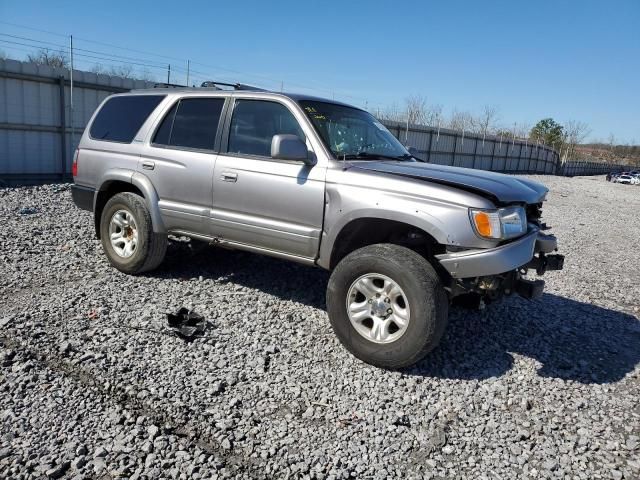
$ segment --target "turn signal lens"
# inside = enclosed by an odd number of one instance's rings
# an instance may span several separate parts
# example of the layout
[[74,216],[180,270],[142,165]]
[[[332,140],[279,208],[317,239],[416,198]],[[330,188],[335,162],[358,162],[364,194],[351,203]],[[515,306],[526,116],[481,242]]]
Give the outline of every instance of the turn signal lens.
[[489,216],[486,212],[475,212],[474,216],[477,232],[482,236],[487,237],[491,237],[491,224]]
[[497,210],[471,210],[470,214],[473,226],[477,234],[483,238],[498,239],[508,239],[520,236],[527,232],[527,227],[526,214],[524,208],[516,206],[502,208]]
[[502,231],[500,217],[497,211],[472,210],[471,215],[476,233],[480,236],[485,238],[498,239],[502,238]]

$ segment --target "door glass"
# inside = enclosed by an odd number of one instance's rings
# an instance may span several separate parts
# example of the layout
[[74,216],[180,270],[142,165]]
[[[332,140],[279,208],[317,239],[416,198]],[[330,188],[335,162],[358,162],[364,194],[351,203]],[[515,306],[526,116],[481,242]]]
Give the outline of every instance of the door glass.
[[277,102],[254,100],[236,100],[230,128],[228,151],[234,153],[270,157],[272,137],[277,134],[294,134],[304,141],[305,137],[297,121],[288,108]]
[[157,131],[153,141],[154,144],[199,149],[213,150],[219,121],[224,103],[224,98],[188,98],[180,100],[177,107],[172,108],[170,112],[166,115]]

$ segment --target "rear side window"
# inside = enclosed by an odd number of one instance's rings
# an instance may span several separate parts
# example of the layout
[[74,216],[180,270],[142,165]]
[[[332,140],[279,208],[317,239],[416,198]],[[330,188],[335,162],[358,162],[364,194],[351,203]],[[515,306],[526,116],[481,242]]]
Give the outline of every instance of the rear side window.
[[158,105],[165,96],[159,95],[141,95],[137,96],[129,96],[113,97],[107,101],[98,113],[90,128],[90,135],[92,139],[127,143],[131,142],[149,115]]
[[218,126],[224,103],[224,98],[187,98],[179,101],[164,118],[153,139],[152,144],[199,149],[213,150]]
[[274,135],[279,134],[294,134],[304,141],[305,137],[299,124],[288,108],[279,103],[269,101],[253,100],[236,100],[230,127],[228,151],[235,153],[271,157],[271,142]]

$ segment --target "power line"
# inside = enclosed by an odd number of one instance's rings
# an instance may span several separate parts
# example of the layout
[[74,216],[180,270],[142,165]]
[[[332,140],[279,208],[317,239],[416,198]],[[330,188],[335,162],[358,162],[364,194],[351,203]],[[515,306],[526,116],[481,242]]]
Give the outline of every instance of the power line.
[[[82,48],[74,46],[74,56],[80,56],[97,60],[125,63],[126,64],[164,70],[168,67],[157,60],[145,58],[132,57]],[[188,60],[180,58],[132,48],[124,47],[110,43],[93,40],[86,38],[74,36],[74,40],[95,44],[117,49],[155,57],[178,61],[179,65],[172,64],[170,69],[187,74],[187,70],[180,65],[186,64]],[[325,95],[336,96],[352,99],[369,106],[380,106],[380,103],[370,102],[365,98],[347,94],[331,89],[305,85],[297,82],[287,81],[287,85],[313,92],[321,92]],[[206,68],[230,73],[241,76],[267,81],[279,87],[283,81],[269,76],[250,73],[217,65],[209,65],[201,62],[190,60],[191,65],[199,65]],[[0,24],[8,25],[54,36],[69,38],[68,35],[9,22],[0,21]],[[63,51],[67,52],[69,47],[52,42],[2,33],[7,37],[55,46]],[[193,78],[200,76],[205,79],[210,79],[221,75],[213,75],[195,70],[189,70],[194,74]],[[43,49],[42,46],[31,45],[15,42],[13,44]],[[5,42],[9,40],[0,40]]]
[[[164,70],[165,66],[154,64],[150,64],[138,62],[134,62],[100,56],[84,54],[85,53],[74,53],[74,57],[75,56],[100,60],[104,60],[114,62],[118,62],[131,65],[142,66],[152,68],[160,68]],[[40,46],[0,39],[0,42],[35,48],[41,48]]]
[[[167,66],[165,64],[151,60],[137,58],[124,56],[110,53],[86,49],[78,47],[74,47],[73,50],[74,52],[78,51],[101,55],[115,58],[116,59],[120,59],[130,61],[147,63],[152,62],[160,66]],[[51,42],[48,42],[31,38],[7,34],[5,33],[0,33],[0,35],[12,38],[17,39],[40,43],[51,45],[58,47],[62,49],[69,50],[67,46],[62,45]]]

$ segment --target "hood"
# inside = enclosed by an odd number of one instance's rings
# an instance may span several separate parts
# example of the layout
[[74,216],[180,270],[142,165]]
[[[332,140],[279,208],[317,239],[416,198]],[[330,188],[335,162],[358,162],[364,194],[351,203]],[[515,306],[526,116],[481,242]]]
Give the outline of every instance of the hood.
[[415,162],[397,161],[359,161],[351,164],[354,169],[383,173],[448,185],[470,191],[476,192],[501,204],[516,203],[525,203],[530,204],[542,202],[548,190],[545,186],[537,182],[522,178],[488,171]]

